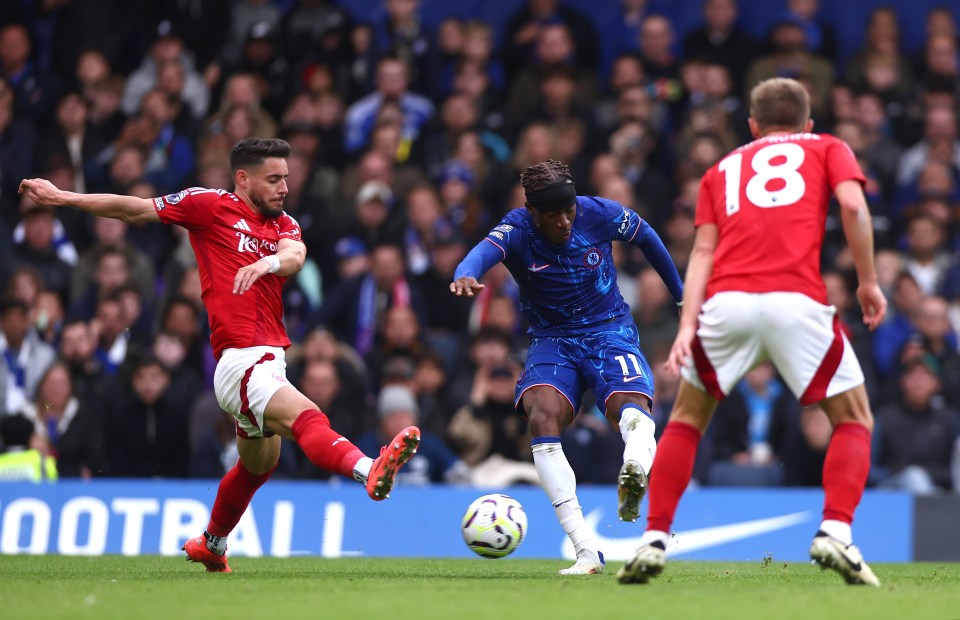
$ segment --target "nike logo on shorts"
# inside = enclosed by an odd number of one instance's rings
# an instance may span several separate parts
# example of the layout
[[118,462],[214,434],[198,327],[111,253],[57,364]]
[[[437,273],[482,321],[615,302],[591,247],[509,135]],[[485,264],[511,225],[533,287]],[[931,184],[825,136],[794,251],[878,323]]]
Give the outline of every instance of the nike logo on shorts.
[[637,375],[635,376],[629,377],[625,377],[624,376],[623,381],[627,383],[631,382],[635,380],[643,378],[643,375]]
[[532,272],[538,272],[550,266],[550,264],[536,265],[535,263],[528,268]]

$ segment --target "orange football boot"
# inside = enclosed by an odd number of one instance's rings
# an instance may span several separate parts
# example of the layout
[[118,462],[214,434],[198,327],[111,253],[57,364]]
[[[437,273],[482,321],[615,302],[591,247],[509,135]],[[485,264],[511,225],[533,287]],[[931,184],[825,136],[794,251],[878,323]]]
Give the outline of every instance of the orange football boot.
[[366,489],[372,500],[379,501],[387,499],[394,483],[394,477],[401,467],[416,453],[421,437],[420,430],[414,426],[410,426],[398,433],[391,443],[382,447],[379,457],[374,460],[366,484]]

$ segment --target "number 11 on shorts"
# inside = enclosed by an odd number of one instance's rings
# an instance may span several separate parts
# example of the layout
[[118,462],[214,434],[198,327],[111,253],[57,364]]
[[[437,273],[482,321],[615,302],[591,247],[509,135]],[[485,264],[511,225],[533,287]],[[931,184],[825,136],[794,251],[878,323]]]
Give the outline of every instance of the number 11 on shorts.
[[634,370],[633,375],[642,376],[643,374],[639,361],[634,354],[630,353],[625,356],[621,355],[615,356],[614,360],[618,361],[621,367],[623,375],[626,376],[630,374],[625,358],[629,358]]

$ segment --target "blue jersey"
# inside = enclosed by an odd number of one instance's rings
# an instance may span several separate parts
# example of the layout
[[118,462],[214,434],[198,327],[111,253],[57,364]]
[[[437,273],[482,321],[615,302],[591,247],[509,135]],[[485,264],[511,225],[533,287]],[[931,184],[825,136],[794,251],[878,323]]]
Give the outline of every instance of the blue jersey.
[[469,254],[457,268],[454,278],[472,276],[478,279],[497,262],[502,261],[511,273],[521,292],[521,309],[530,326],[528,334],[535,337],[573,337],[594,332],[601,325],[610,327],[632,321],[629,310],[618,288],[611,241],[618,240],[638,245],[665,282],[676,301],[682,300],[682,283],[672,260],[656,232],[634,212],[614,201],[598,197],[577,196],[577,211],[569,240],[563,245],[555,245],[537,232],[527,210],[522,207],[509,212]]

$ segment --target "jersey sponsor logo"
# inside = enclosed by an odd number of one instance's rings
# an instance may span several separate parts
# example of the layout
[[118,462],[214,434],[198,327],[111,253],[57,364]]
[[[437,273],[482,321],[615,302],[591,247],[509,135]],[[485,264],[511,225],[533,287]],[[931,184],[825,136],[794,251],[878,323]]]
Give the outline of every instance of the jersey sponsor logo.
[[587,267],[594,268],[598,267],[602,261],[602,255],[600,251],[596,248],[592,248],[584,254],[584,263]]
[[244,219],[241,219],[233,225],[235,229],[248,232],[252,232],[249,226]]
[[[792,527],[813,520],[814,512],[806,511],[767,518],[672,533],[667,548],[667,556],[689,553],[722,545]],[[625,560],[631,558],[640,543],[640,536],[619,538],[603,536],[598,527],[602,514],[601,510],[594,510],[584,517],[587,535],[592,534],[608,560]],[[572,558],[576,556],[572,543],[566,535],[562,544],[562,553],[565,558]]]
[[260,257],[277,253],[278,248],[277,243],[269,240],[261,240],[248,235],[238,230],[235,234],[238,238],[237,251],[242,253],[247,252],[256,254]]
[[550,266],[550,264],[549,263],[541,265],[536,265],[536,263],[535,263],[528,268],[532,272],[538,272],[543,270]]
[[173,205],[177,204],[184,198],[188,195],[188,190],[184,190],[177,193],[168,195],[163,198],[168,204]]

